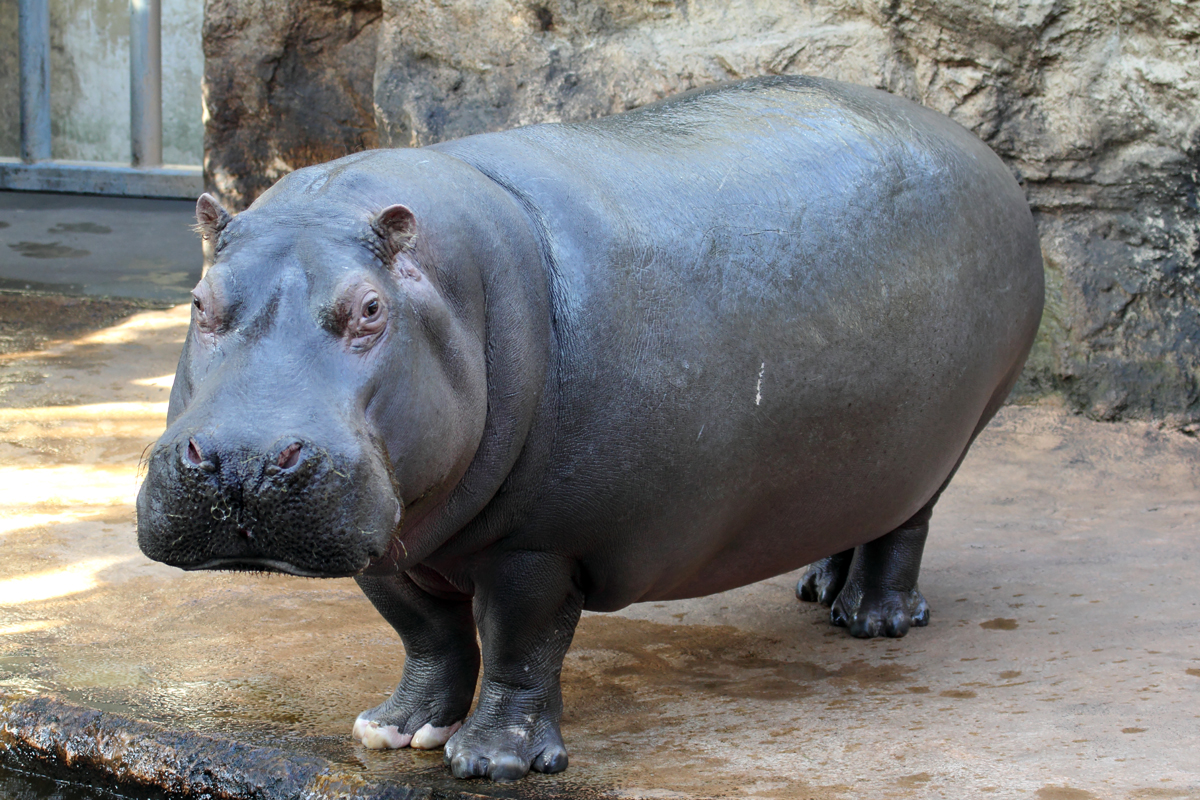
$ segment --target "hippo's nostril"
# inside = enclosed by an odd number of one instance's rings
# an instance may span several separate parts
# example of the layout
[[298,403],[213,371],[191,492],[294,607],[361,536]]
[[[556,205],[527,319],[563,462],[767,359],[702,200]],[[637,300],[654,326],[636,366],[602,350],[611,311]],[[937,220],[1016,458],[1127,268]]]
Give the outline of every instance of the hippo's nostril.
[[290,445],[281,452],[277,460],[277,464],[280,468],[285,470],[290,469],[296,465],[299,461],[300,456],[301,444],[297,442]]
[[216,464],[210,459],[205,459],[204,455],[201,449],[194,439],[189,439],[184,455],[185,463],[191,466],[197,467],[210,473],[216,472]]

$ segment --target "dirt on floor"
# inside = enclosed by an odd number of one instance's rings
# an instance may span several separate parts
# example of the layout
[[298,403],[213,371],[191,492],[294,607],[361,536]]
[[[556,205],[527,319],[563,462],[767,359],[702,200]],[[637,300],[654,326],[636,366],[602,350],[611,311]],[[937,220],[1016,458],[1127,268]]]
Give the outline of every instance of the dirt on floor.
[[[796,572],[706,599],[638,605],[616,614],[585,614],[564,668],[564,732],[572,763],[563,776],[533,776],[521,784],[531,792],[647,797],[866,798],[1200,798],[1200,441],[1147,423],[1095,423],[1047,403],[1005,408],[980,439],[936,510],[921,579],[933,622],[900,640],[858,641],[828,624],[828,610],[795,600]],[[328,761],[364,779],[460,787],[477,795],[514,796],[514,788],[447,779],[440,753],[367,751],[349,739],[353,717],[391,692],[404,662],[399,640],[350,581],[183,572],[150,562],[137,550],[133,511],[141,454],[161,431],[188,308],[157,310],[48,297],[15,300],[0,294],[5,349],[0,368],[0,690],[21,696],[53,695],[74,704],[148,721],[165,731],[191,731]]]

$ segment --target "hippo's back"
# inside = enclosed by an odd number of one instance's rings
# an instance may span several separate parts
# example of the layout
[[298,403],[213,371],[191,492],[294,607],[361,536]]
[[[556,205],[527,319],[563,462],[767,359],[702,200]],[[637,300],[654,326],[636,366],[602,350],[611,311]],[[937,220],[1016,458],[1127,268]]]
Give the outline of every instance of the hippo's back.
[[770,78],[699,91],[597,122],[538,126],[438,145],[435,149],[469,162],[520,199],[542,239],[551,286],[558,360],[553,373],[558,412],[539,421],[531,435],[548,442],[542,463],[527,465],[547,476],[523,528],[533,540],[571,527],[571,545],[594,579],[588,607],[615,608],[635,600],[704,594],[780,573],[892,530],[933,496],[1016,378],[1036,331],[1042,306],[1042,269],[1036,234],[1024,195],[999,159],[974,136],[940,115],[880,91],[809,78]]

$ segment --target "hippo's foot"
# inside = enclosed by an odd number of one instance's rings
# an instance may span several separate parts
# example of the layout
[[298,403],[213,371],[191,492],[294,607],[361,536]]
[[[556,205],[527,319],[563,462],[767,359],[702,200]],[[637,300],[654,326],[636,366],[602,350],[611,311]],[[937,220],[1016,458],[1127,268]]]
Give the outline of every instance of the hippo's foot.
[[443,745],[460,727],[470,708],[479,669],[480,658],[469,597],[450,598],[430,594],[416,584],[408,572],[376,576],[359,575],[356,579],[368,598],[403,638],[406,656],[402,678],[394,693],[383,703],[359,715],[353,726],[352,737],[371,749],[397,749],[401,748],[434,749]]
[[369,749],[397,749],[407,747],[419,749],[435,749],[444,745],[461,726],[470,702],[470,695],[453,702],[421,697],[420,693],[406,690],[403,683],[386,702],[359,715],[353,726],[352,737]]
[[828,607],[832,605],[845,584],[849,574],[854,552],[852,548],[811,564],[797,585],[796,592],[799,599],[808,602],[817,602]]
[[887,590],[865,593],[862,588],[851,583],[844,588],[833,603],[830,614],[830,620],[833,625],[847,628],[852,636],[859,638],[872,638],[882,636],[897,638],[905,635],[911,627],[923,627],[929,623],[929,608],[923,596],[915,587],[908,592]]
[[833,625],[846,628],[857,638],[902,637],[913,627],[926,626],[929,621],[929,607],[916,586],[931,511],[936,497],[903,525],[883,536],[818,562],[811,567],[797,588],[800,598],[831,602],[830,620]]
[[547,698],[545,690],[530,690],[484,682],[478,708],[446,745],[444,758],[456,778],[485,777],[495,781],[512,781],[521,778],[531,770],[544,773],[556,773],[565,770],[568,764],[568,755],[561,737],[558,719],[560,714],[552,711],[556,706],[561,709],[561,702]]

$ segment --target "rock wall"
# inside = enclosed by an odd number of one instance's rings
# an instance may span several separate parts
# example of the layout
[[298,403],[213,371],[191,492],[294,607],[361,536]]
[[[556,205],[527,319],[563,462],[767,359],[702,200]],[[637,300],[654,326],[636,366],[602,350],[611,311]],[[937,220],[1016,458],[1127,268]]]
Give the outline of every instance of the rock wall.
[[379,0],[207,0],[203,30],[204,55],[205,173],[207,185],[233,207],[243,207],[282,176],[295,169],[377,146],[372,91],[378,25],[382,13]]
[[[628,109],[694,86],[762,74],[814,74],[885,88],[945,113],[984,139],[1006,160],[1028,193],[1042,236],[1048,279],[1047,317],[1017,396],[1061,392],[1074,406],[1100,418],[1149,415],[1190,430],[1200,427],[1200,206],[1200,6],[1176,0],[1129,2],[1074,0],[951,0],[811,0],[804,2],[682,0],[384,0],[377,11],[334,0],[291,0],[290,7],[309,9],[305,30],[313,31],[318,10],[327,17],[372,19],[357,38],[345,39],[348,27],[312,41],[281,37],[279,19],[264,21],[275,63],[295,64],[291,73],[272,78],[277,92],[303,95],[307,116],[337,117],[347,98],[328,98],[327,87],[340,82],[361,92],[373,73],[374,131],[364,102],[354,102],[354,136],[329,136],[320,125],[307,129],[272,107],[271,95],[259,93],[259,107],[274,114],[272,126],[233,120],[221,132],[209,123],[210,179],[232,199],[244,203],[286,170],[365,146],[412,146],[539,121],[577,120]],[[206,96],[210,113],[243,102],[233,77],[246,71],[231,61],[211,64]],[[275,138],[296,143],[271,162],[245,160],[224,138],[238,129],[260,146]],[[220,14],[253,7],[262,0],[210,0],[205,52]],[[247,52],[248,36],[229,33],[230,52]],[[217,72],[231,77],[222,92],[210,80]],[[293,82],[306,75],[315,78],[309,87]]]

